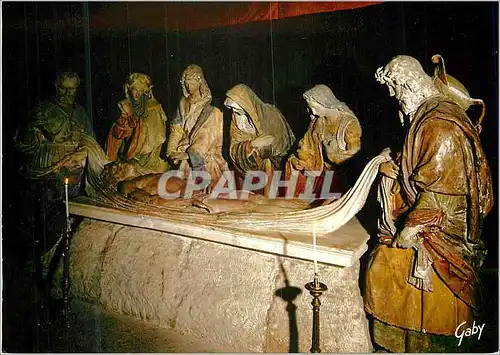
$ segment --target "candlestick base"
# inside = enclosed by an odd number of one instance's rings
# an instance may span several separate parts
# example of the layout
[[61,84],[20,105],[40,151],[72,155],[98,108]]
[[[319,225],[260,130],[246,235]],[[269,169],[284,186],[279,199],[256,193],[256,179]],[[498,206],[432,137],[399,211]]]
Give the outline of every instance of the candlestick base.
[[319,282],[318,276],[319,275],[315,274],[314,281],[308,283],[304,286],[310,293],[314,297],[311,303],[313,307],[313,319],[312,340],[311,353],[320,353],[320,321],[319,314],[321,302],[320,302],[319,298],[322,294],[324,292],[329,289],[327,287],[324,283]]

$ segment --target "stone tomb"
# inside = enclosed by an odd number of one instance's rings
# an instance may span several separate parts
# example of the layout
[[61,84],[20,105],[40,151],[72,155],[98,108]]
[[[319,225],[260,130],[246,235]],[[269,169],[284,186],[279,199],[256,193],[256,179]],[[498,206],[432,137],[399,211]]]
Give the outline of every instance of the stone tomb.
[[263,236],[169,222],[168,217],[159,218],[96,205],[85,199],[70,201],[70,213],[85,218],[73,235],[70,266],[71,290],[73,295],[87,300],[96,301],[108,311],[135,316],[153,324],[175,330],[236,352],[309,352],[311,346],[312,324],[312,297],[303,285],[313,280],[315,254],[318,261],[319,279],[329,287],[321,297],[320,323],[321,351],[327,353],[355,353],[372,352],[368,326],[358,285],[359,258],[367,249],[368,234],[355,218],[330,235],[317,238],[317,251],[312,246],[312,235],[285,239],[275,230]]

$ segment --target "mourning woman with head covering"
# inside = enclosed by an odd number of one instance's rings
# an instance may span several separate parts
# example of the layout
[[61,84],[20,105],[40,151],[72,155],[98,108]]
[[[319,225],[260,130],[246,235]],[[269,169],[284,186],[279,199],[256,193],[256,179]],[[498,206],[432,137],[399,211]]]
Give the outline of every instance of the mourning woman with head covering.
[[[295,192],[296,195],[303,191],[305,184],[304,172],[312,173],[317,176],[322,176],[324,171],[342,163],[354,156],[361,148],[361,137],[362,131],[358,119],[345,103],[338,100],[328,86],[320,84],[306,91],[303,96],[307,103],[311,120],[307,132],[299,143],[296,154],[290,157],[286,165],[286,176],[288,180],[294,170],[301,172]],[[319,180],[315,180],[317,186]]]
[[225,106],[232,110],[232,118],[230,132],[230,157],[237,171],[242,175],[249,171],[264,171],[268,176],[267,184],[263,194],[267,195],[274,170],[279,169],[282,159],[286,154],[295,141],[295,137],[288,123],[283,115],[275,106],[263,102],[250,88],[243,84],[238,84],[229,90],[226,94]]

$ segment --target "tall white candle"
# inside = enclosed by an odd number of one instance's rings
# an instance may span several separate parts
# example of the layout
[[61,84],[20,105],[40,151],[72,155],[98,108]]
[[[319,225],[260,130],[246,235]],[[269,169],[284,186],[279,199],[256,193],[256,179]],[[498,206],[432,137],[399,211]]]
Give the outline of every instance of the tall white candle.
[[68,194],[68,178],[66,177],[64,181],[65,187],[65,197],[66,213],[66,217],[69,218],[69,211]]
[[317,259],[317,254],[316,256],[317,251],[316,232],[316,225],[314,220],[313,225],[313,240],[314,258],[313,256],[314,264],[314,274],[315,276],[318,274]]

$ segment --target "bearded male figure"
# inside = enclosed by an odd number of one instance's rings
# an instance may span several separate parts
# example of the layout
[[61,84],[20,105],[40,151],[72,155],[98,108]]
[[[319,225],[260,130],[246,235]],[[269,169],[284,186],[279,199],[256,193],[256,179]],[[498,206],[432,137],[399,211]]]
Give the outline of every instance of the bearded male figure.
[[133,160],[143,169],[142,173],[160,173],[168,170],[168,165],[160,156],[166,137],[166,122],[167,118],[160,103],[153,97],[151,77],[141,73],[134,73],[129,76],[124,88],[126,99],[119,102],[120,116],[109,132],[106,147],[107,154],[112,161],[126,161]]
[[376,345],[393,352],[434,352],[461,351],[455,333],[457,327],[471,328],[480,308],[478,272],[486,252],[481,237],[482,222],[493,206],[492,182],[489,168],[481,146],[478,132],[464,110],[452,97],[444,95],[422,68],[417,59],[407,56],[397,56],[384,67],[377,70],[376,79],[389,87],[390,96],[394,96],[400,103],[402,123],[406,120],[409,126],[401,154],[398,159],[381,165],[380,170],[383,175],[379,188],[379,198],[383,211],[379,221],[379,243],[370,255],[366,278],[365,309],[373,318],[373,340]]
[[94,137],[92,125],[83,107],[74,101],[81,81],[78,75],[73,72],[62,72],[57,75],[55,82],[56,93],[53,98],[42,101],[35,107],[28,123],[16,139],[17,146],[24,154],[27,160],[26,164],[30,176],[35,177],[46,174],[59,161],[67,154],[72,153],[77,147],[83,135]]
[[[83,193],[84,181],[84,164],[83,159],[78,159],[70,166],[61,166],[62,162],[68,157],[78,153],[83,146],[90,146],[100,150],[99,145],[93,137],[94,133],[91,122],[83,107],[74,101],[81,82],[79,76],[74,72],[59,72],[54,83],[56,90],[54,97],[42,101],[35,106],[26,125],[19,132],[15,139],[16,146],[21,154],[21,174],[18,179],[24,184],[19,193],[19,199],[24,204],[19,214],[34,219],[34,226],[36,233],[35,246],[42,248],[51,246],[63,232],[66,225],[63,202],[65,191],[63,183],[67,177],[69,198],[75,197]],[[43,236],[43,244],[39,236]]]

